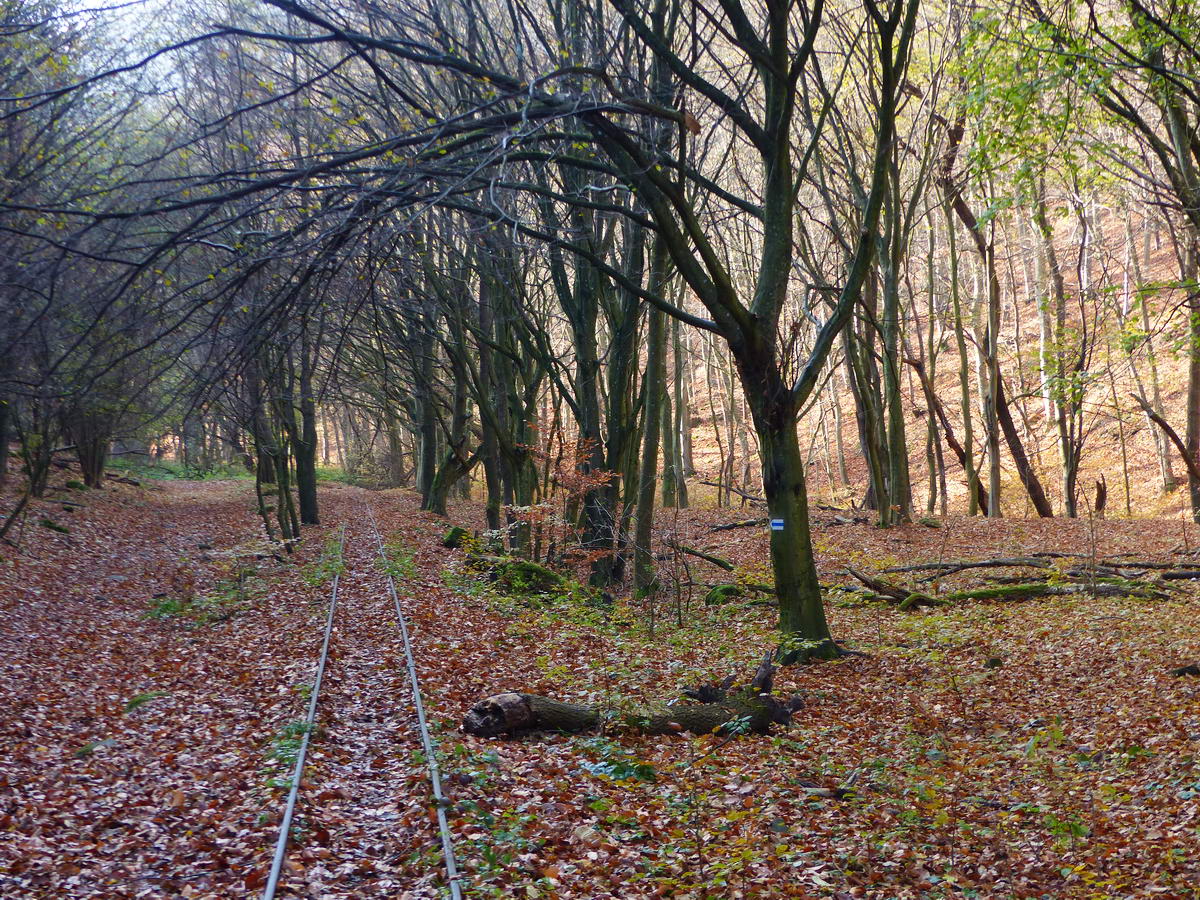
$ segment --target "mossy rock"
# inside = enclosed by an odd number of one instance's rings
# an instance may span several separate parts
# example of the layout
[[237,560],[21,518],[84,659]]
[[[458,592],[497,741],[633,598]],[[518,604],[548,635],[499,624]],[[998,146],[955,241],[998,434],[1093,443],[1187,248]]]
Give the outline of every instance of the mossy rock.
[[69,480],[64,484],[68,489],[77,490],[88,490],[86,484],[77,480]]
[[454,549],[459,549],[469,533],[465,528],[458,526],[452,526],[446,533],[442,541],[442,545],[447,548]]
[[740,586],[736,584],[724,584],[715,586],[709,590],[705,596],[704,601],[706,605],[721,605],[745,595],[745,590]]

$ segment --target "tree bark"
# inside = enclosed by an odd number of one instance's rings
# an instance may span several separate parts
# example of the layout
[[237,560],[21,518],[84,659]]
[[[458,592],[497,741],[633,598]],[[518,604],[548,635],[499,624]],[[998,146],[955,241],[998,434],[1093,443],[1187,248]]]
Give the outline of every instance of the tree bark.
[[[463,732],[477,737],[490,737],[539,730],[574,732],[589,731],[599,726],[602,710],[594,706],[564,702],[533,694],[511,692],[494,695],[478,702],[465,716],[461,727]],[[752,733],[764,734],[787,713],[786,707],[774,698],[753,698],[722,703],[679,705],[623,715],[622,722],[629,728],[650,735],[672,734],[684,731],[699,735],[738,732],[743,727]]]
[[299,507],[300,524],[319,525],[319,514],[317,492],[317,420],[316,404],[313,389],[313,368],[315,364],[305,322],[302,326],[300,353],[299,404],[301,420],[298,440],[293,440]]
[[[643,379],[644,417],[635,532],[635,591],[641,595],[650,590],[655,580],[652,543],[661,415],[659,404],[662,393],[665,333],[665,314],[660,310],[652,308],[649,312],[647,330],[647,363]],[[651,281],[661,283],[665,280],[666,254],[661,240],[656,240],[652,252]]]
[[6,397],[0,395],[0,488],[7,483],[9,474],[9,445],[11,437],[11,422],[12,402]]

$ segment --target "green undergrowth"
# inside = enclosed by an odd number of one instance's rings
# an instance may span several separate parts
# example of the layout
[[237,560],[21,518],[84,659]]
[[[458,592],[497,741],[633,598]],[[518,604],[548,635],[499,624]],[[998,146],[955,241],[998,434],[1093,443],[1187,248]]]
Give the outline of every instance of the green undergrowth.
[[154,700],[164,697],[169,696],[169,692],[162,690],[152,690],[152,691],[141,693],[136,695],[126,702],[122,712],[128,714]]
[[397,581],[405,581],[414,577],[416,570],[415,564],[416,552],[400,535],[393,535],[384,544],[386,557],[377,557],[376,564],[384,574],[389,575]]
[[331,582],[336,575],[342,574],[345,570],[345,566],[339,540],[336,536],[329,536],[326,541],[318,557],[307,564],[301,570],[302,579],[311,587],[318,587]]
[[352,485],[356,483],[356,479],[342,467],[334,466],[319,466],[315,469],[318,483],[335,483],[348,484]]
[[[541,649],[534,661],[545,679],[560,687],[563,692],[589,691],[601,705],[619,714],[634,712],[639,702],[631,696],[631,686],[642,685],[647,699],[666,700],[674,694],[660,682],[664,671],[646,663],[647,654],[666,648],[665,673],[673,687],[695,685],[732,672],[751,674],[762,652],[756,648],[772,646],[779,638],[768,625],[746,625],[745,609],[735,604],[704,608],[700,595],[695,598],[692,613],[678,618],[667,614],[668,600],[662,600],[661,619],[651,629],[643,602],[627,597],[609,597],[567,578],[562,588],[548,594],[523,594],[508,590],[479,571],[466,565],[444,568],[441,578],[449,589],[477,601],[507,621],[506,635],[513,640],[532,643]],[[710,658],[724,660],[719,673],[694,655],[694,648],[702,645],[711,651]],[[587,654],[560,651],[581,645],[592,649]],[[751,641],[746,641],[746,627],[755,635]]]
[[270,738],[265,755],[266,764],[263,771],[266,787],[273,790],[290,790],[292,783],[291,778],[305,736],[314,730],[314,726],[302,720],[295,720],[286,724]]
[[205,626],[229,620],[239,614],[252,602],[265,594],[267,586],[254,567],[246,564],[235,564],[229,567],[228,574],[216,581],[208,591],[199,594],[190,586],[176,595],[155,598],[145,616],[151,619],[180,619],[193,626]]
[[454,591],[481,601],[492,611],[508,617],[525,613],[536,615],[550,611],[556,619],[597,626],[604,625],[615,615],[620,616],[617,606],[598,592],[556,572],[557,583],[552,585],[525,574],[525,561],[514,558],[501,573],[474,565],[443,570],[442,576],[445,584]]
[[[456,805],[464,825],[461,831],[467,836],[456,841],[459,860],[469,877],[468,896],[506,898],[511,896],[511,875],[521,856],[540,850],[546,841],[535,837],[540,816],[533,810],[508,808],[465,798]],[[458,742],[446,755],[451,757],[449,764],[457,774],[471,784],[473,792],[484,798],[504,777],[503,764],[496,751],[475,749]],[[524,896],[552,896],[554,885],[543,877],[523,882]],[[435,868],[442,864],[438,847],[430,847],[413,859]]]
[[240,465],[224,464],[202,469],[171,460],[162,460],[156,463],[149,461],[145,456],[113,457],[106,466],[109,470],[131,478],[150,480],[173,481],[225,480],[233,479],[240,480],[253,479],[253,474]]

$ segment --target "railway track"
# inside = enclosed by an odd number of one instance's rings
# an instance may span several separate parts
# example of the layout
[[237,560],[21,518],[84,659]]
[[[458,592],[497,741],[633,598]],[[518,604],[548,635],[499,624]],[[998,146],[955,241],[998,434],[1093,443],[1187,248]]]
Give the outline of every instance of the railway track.
[[[286,865],[297,811],[305,802],[305,768],[318,755],[322,781],[346,801],[336,818],[351,823],[331,830],[325,847],[354,884],[329,896],[389,896],[399,888],[394,876],[396,849],[388,846],[389,825],[398,818],[396,791],[411,788],[413,779],[402,779],[387,762],[407,750],[410,759],[423,759],[429,794],[424,803],[434,809],[442,862],[441,894],[458,900],[462,893],[435,744],[429,731],[410,633],[385,542],[370,504],[363,503],[363,514],[340,529],[338,552],[342,563],[332,580],[322,643],[299,749],[262,900],[273,900],[287,891]],[[318,717],[331,723],[326,735],[310,744]]]

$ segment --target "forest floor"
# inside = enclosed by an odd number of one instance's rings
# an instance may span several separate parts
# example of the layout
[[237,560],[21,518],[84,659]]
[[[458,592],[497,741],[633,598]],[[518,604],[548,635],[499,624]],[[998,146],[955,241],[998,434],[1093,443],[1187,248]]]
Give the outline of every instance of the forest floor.
[[[447,523],[419,510],[411,493],[324,486],[322,517],[293,558],[278,558],[261,539],[246,481],[145,483],[87,492],[62,488],[33,508],[15,547],[0,550],[0,894],[26,898],[253,897],[265,880],[321,639],[342,523],[345,549],[332,649],[281,897],[424,897],[444,896],[444,873],[395,616],[375,548],[371,512],[389,548],[450,800],[451,827],[468,897],[606,897],[1200,897],[1200,678],[1172,675],[1173,668],[1200,661],[1197,596],[1185,586],[1166,600],[1071,597],[1012,603],[973,603],[907,613],[833,593],[828,611],[836,636],[868,655],[783,669],[775,687],[805,701],[789,730],[747,737],[536,734],[510,740],[465,737],[456,729],[465,711],[481,697],[512,689],[626,708],[671,700],[684,685],[750,672],[773,641],[771,607],[744,602],[705,607],[702,592],[649,609],[623,600],[600,605],[573,594],[549,601],[501,595],[439,544]],[[1049,551],[1175,560],[1200,545],[1196,526],[1165,520],[1083,522],[953,519],[883,531],[817,514],[815,531],[823,580],[843,583],[846,565],[874,572],[892,565]],[[762,575],[766,541],[760,527],[711,532],[710,525],[755,515],[749,511],[693,510],[663,513],[659,528],[700,549],[732,558],[747,581]],[[450,520],[478,528],[480,507],[460,503]],[[729,577],[693,558],[689,577],[716,582]],[[978,571],[953,583],[980,583]]]

